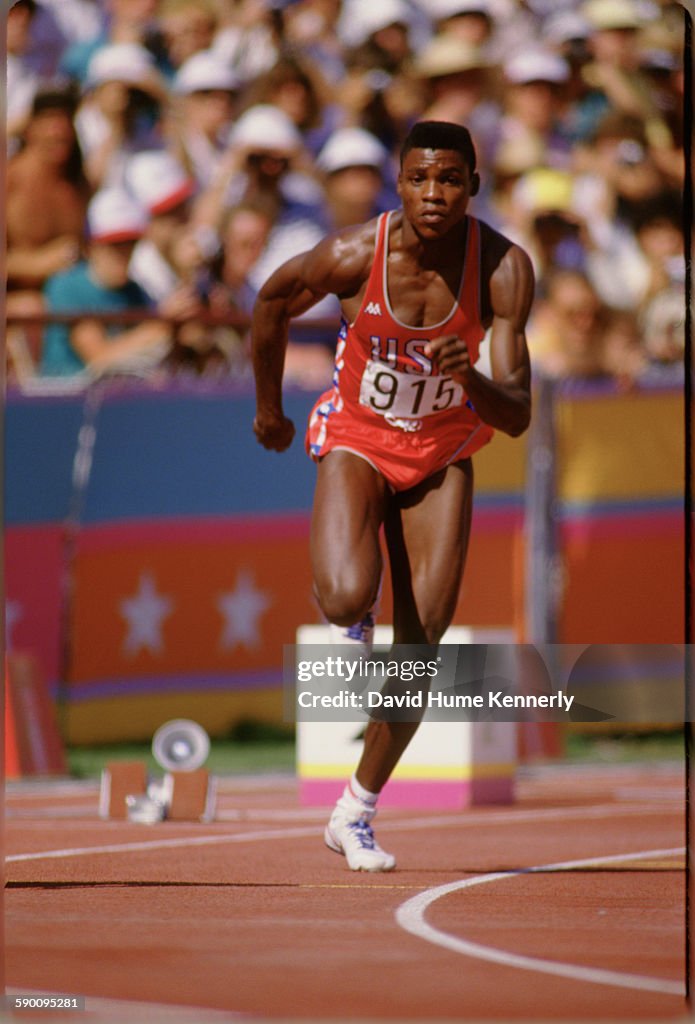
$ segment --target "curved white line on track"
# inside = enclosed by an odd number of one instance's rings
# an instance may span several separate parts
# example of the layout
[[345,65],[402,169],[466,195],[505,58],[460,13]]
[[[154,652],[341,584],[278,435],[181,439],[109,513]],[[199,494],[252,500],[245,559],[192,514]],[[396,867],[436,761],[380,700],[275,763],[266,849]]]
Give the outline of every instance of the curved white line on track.
[[505,966],[545,973],[574,980],[685,997],[685,987],[682,983],[651,977],[576,965],[517,954],[470,941],[440,930],[427,923],[425,916],[427,908],[442,897],[459,890],[534,873],[557,871],[608,864],[618,861],[643,859],[685,853],[684,848],[680,847],[562,862],[533,867],[517,872],[500,872],[466,879],[425,890],[401,904],[396,912],[396,921],[404,930],[424,940],[457,953]]

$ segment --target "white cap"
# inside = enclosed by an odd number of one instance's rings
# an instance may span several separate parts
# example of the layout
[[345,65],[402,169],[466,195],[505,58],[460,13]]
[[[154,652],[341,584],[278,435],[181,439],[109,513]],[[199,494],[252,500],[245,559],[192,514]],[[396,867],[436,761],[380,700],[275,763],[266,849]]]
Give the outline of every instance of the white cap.
[[222,90],[229,91],[237,89],[241,81],[228,64],[212,51],[207,50],[198,52],[186,60],[179,69],[175,77],[173,87],[175,93],[182,94],[188,94],[204,90]]
[[277,107],[271,104],[259,104],[248,109],[235,124],[230,137],[230,144],[234,146],[255,147],[261,151],[275,151],[291,153],[300,148],[302,142],[301,135],[289,117]]
[[145,211],[135,198],[122,189],[116,188],[105,188],[96,193],[87,207],[87,224],[91,240],[103,243],[136,240],[142,236],[147,226],[147,216]]
[[404,0],[347,0],[342,6],[342,10],[338,23],[338,35],[342,43],[348,47],[356,47],[367,41],[373,34],[392,24],[411,25],[412,12]]
[[576,39],[587,39],[591,33],[591,27],[588,21],[578,12],[571,10],[561,10],[550,16],[543,25],[542,33],[544,40],[551,44],[558,45]]
[[360,128],[343,128],[332,133],[318,155],[317,166],[326,173],[330,173],[352,167],[364,166],[373,167],[380,170],[388,155],[387,150],[375,136]]
[[135,198],[148,212],[151,216],[165,213],[179,205],[193,194],[195,184],[179,162],[168,151],[141,151],[129,160],[126,170],[126,183]]
[[637,5],[631,0],[586,0],[581,9],[581,13],[587,18],[593,30],[605,30],[625,28],[632,29],[637,29],[643,24],[644,20]]
[[159,94],[163,91],[162,83],[155,66],[153,57],[147,49],[135,43],[118,43],[104,46],[97,50],[89,62],[86,81],[88,86],[95,86],[112,81],[117,81]]
[[521,84],[537,81],[560,83],[568,79],[570,71],[569,66],[565,60],[552,52],[540,49],[528,49],[518,53],[509,60],[504,66],[505,76],[510,83]]
[[494,17],[491,7],[490,0],[429,0],[425,3],[421,1],[421,5],[428,15],[436,22],[461,14],[474,13],[481,13],[491,19]]
[[488,62],[478,48],[457,38],[450,33],[444,33],[433,38],[421,52],[414,63],[413,68],[416,75],[425,78],[435,78],[469,70],[483,68],[488,66]]

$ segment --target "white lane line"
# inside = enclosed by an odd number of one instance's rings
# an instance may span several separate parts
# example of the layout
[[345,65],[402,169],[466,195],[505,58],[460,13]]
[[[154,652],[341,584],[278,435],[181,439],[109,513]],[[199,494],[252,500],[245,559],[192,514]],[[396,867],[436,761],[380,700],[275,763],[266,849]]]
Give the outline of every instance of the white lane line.
[[11,863],[50,859],[59,859],[99,854],[134,853],[160,849],[171,849],[183,847],[195,847],[228,843],[240,843],[287,838],[299,838],[309,836],[315,836],[317,832],[315,827],[290,828],[279,830],[267,830],[230,835],[219,835],[175,838],[158,840],[71,848],[6,856],[6,863]]
[[[387,819],[380,823],[380,831],[413,831],[444,827],[464,828],[489,824],[499,825],[527,821],[571,820],[576,818],[581,820],[652,815],[660,816],[665,813],[659,805],[649,809],[632,805],[621,806],[608,804],[591,808],[583,807],[480,813],[464,813],[391,821]],[[255,832],[160,839],[156,840],[67,848],[10,855],[6,857],[6,864],[49,859],[59,859],[105,853],[128,853],[162,849],[274,840],[290,838],[316,837],[318,829],[314,826],[261,830]]]
[[467,940],[434,927],[425,921],[425,913],[434,902],[453,892],[502,880],[514,879],[526,874],[555,871],[559,872],[629,859],[640,859],[677,855],[685,852],[684,847],[678,847],[567,861],[533,867],[516,872],[500,872],[466,879],[425,890],[401,904],[396,912],[396,921],[404,930],[422,939],[457,953],[505,966],[540,972],[579,981],[661,993],[676,996],[685,996],[685,987],[682,983],[653,977],[588,967],[521,955]]

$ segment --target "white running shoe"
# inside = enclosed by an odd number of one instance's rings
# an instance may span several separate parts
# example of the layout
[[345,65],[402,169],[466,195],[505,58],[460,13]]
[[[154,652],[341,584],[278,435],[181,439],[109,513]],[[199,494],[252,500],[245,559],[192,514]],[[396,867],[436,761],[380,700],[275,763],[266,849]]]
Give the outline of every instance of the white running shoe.
[[392,870],[396,864],[396,858],[382,849],[377,842],[370,823],[374,816],[375,810],[359,809],[351,813],[341,806],[339,801],[325,830],[324,837],[327,846],[334,851],[345,856],[350,869],[354,871],[382,872]]

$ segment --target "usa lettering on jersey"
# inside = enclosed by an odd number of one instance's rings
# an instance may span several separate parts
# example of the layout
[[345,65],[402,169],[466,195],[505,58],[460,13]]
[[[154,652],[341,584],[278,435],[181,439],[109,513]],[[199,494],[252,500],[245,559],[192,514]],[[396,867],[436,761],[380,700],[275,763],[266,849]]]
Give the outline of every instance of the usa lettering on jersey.
[[399,339],[394,337],[382,337],[378,335],[370,335],[372,360],[382,362],[394,369],[399,368],[405,372],[426,375],[432,375],[434,368],[433,362],[424,352],[428,339],[419,338],[409,339],[403,344],[402,351],[399,351]]

